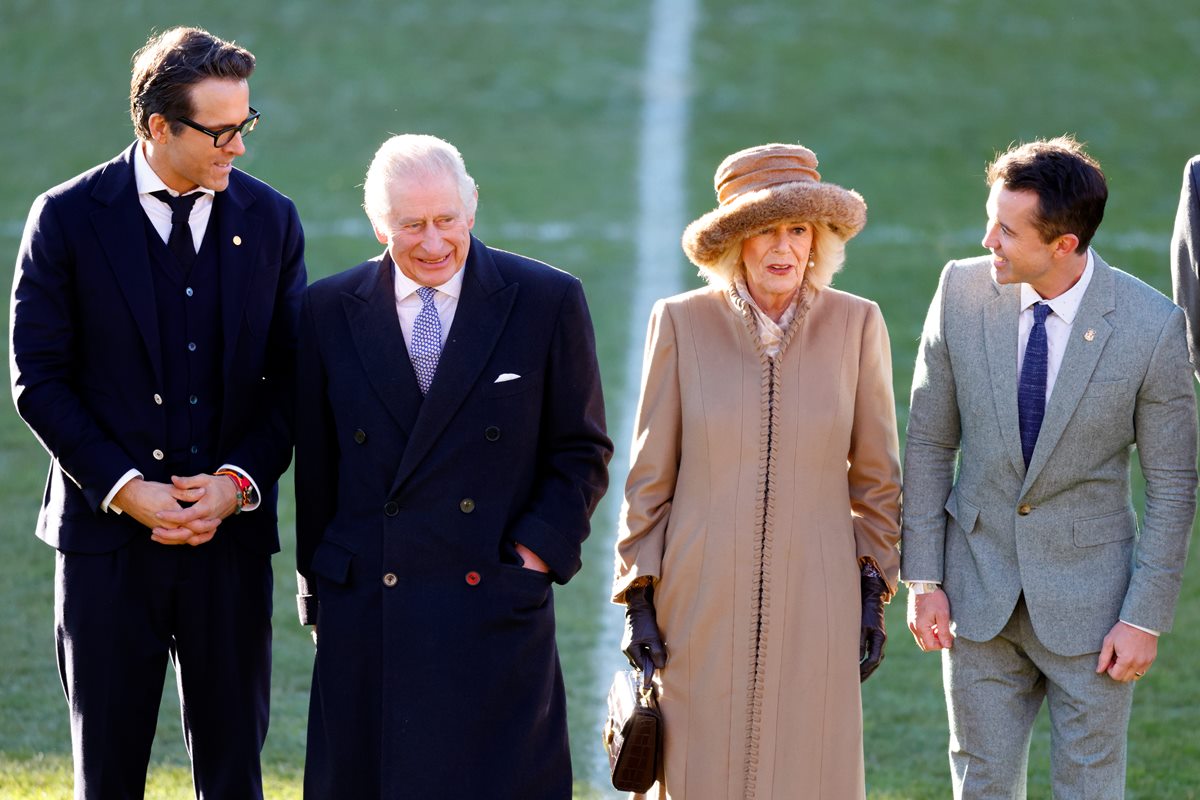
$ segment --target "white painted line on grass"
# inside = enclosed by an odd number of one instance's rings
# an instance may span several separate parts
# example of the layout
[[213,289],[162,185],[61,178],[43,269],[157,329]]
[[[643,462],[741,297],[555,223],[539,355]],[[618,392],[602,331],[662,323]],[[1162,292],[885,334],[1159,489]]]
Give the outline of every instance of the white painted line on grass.
[[[638,154],[638,209],[635,268],[630,278],[631,293],[624,387],[614,409],[618,424],[612,433],[616,451],[610,467],[609,506],[619,509],[628,468],[629,451],[640,383],[646,325],[655,300],[683,291],[683,256],[679,240],[687,221],[685,189],[691,43],[697,15],[695,0],[655,0],[651,9],[642,81],[643,99]],[[617,606],[599,608],[602,624],[597,656],[598,696],[604,699],[613,671],[625,665],[619,647],[623,618]],[[602,752],[598,752],[602,765],[597,774],[607,775],[607,765]],[[606,538],[615,545],[615,525]]]

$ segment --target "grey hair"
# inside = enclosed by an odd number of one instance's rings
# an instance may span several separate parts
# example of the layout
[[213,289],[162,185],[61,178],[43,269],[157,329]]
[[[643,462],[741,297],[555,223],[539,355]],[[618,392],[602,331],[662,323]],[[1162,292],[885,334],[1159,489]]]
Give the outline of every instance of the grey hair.
[[453,145],[435,136],[422,134],[403,134],[393,136],[384,142],[376,152],[367,171],[364,186],[364,208],[373,225],[379,230],[386,230],[391,212],[390,189],[396,181],[413,178],[435,179],[448,176],[455,181],[461,199],[468,216],[474,216],[477,204],[477,184],[467,172],[462,155]]
[[[805,277],[810,286],[818,290],[829,287],[834,276],[842,268],[845,258],[845,242],[822,222],[808,222],[814,231],[810,256],[815,265],[806,270]],[[729,247],[711,267],[701,267],[698,274],[709,283],[724,288],[732,285],[736,276],[743,271],[741,251],[745,236]]]

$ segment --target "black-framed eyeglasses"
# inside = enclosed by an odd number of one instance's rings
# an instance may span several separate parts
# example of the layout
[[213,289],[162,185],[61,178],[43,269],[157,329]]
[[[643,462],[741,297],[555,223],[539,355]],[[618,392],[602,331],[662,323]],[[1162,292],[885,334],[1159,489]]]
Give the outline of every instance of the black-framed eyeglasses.
[[177,117],[178,121],[212,138],[215,148],[221,148],[229,144],[236,134],[240,134],[244,137],[250,134],[257,126],[261,113],[250,107],[250,116],[238,125],[227,127],[217,131],[209,129],[187,118]]

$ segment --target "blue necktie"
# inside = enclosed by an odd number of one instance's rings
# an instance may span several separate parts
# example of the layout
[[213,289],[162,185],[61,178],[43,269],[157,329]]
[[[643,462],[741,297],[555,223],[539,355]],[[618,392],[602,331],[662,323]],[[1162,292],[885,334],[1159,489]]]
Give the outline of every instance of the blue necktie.
[[1044,417],[1048,368],[1048,347],[1045,321],[1051,310],[1047,304],[1039,303],[1033,306],[1034,320],[1027,343],[1018,388],[1018,410],[1022,450],[1026,468],[1030,463]]
[[150,194],[170,206],[172,213],[172,225],[168,239],[168,247],[182,266],[186,269],[191,267],[196,257],[196,250],[190,226],[190,214],[193,206],[200,196],[199,192],[175,197],[165,190],[158,190]]
[[441,324],[434,301],[435,289],[423,285],[416,290],[423,305],[415,318],[410,346],[410,356],[422,395],[427,394],[438,366],[442,344],[442,331]]

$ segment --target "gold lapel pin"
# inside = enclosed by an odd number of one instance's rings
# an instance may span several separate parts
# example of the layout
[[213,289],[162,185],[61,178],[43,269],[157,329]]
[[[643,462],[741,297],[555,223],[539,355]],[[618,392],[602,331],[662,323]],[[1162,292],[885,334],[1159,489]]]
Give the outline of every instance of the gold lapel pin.
[[1095,338],[1096,334],[1094,329],[1089,329],[1084,333],[1083,338],[1088,342],[1092,342]]
[[242,239],[239,235],[235,235],[232,239],[232,244],[239,247],[242,243]]

